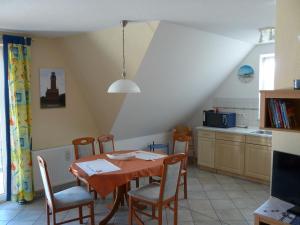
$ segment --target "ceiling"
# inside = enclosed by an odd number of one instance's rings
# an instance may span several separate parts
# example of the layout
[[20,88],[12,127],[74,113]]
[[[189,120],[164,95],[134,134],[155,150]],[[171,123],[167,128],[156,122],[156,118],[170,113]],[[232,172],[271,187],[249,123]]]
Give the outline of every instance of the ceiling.
[[118,25],[119,21],[123,19],[142,21],[153,20],[161,20],[175,23],[219,34],[244,41],[255,43],[258,39],[258,28],[275,25],[275,0],[167,0],[60,0],[1,0],[0,5],[0,30],[5,31],[31,33],[37,35],[48,36],[52,37],[68,35],[80,32],[94,31],[113,26]]

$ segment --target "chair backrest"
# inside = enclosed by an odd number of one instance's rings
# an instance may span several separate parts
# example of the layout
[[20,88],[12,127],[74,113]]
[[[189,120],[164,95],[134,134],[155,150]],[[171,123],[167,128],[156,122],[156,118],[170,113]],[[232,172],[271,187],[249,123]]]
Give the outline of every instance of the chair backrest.
[[189,126],[181,125],[177,125],[173,130],[173,134],[184,135],[188,136],[192,136],[192,132],[191,128],[187,127]]
[[190,137],[185,135],[173,135],[173,154],[184,153],[184,154],[188,154],[188,148]]
[[153,140],[153,143],[149,145],[149,150],[152,151],[159,150],[167,154],[169,154],[169,144],[155,144]]
[[95,149],[94,145],[95,139],[92,137],[81,137],[83,138],[78,138],[73,140],[72,142],[74,146],[75,159],[77,160],[78,159],[87,156],[95,155]]
[[42,179],[45,193],[46,198],[50,207],[53,208],[53,193],[49,177],[47,167],[46,161],[40,156],[37,156],[37,158],[39,166]]
[[114,142],[114,135],[110,134],[106,135],[103,135],[99,137],[98,136],[99,149],[101,154],[106,153],[112,152],[115,151]]
[[172,155],[164,159],[163,166],[163,172],[161,181],[160,192],[160,201],[165,201],[176,196],[177,196],[179,183],[180,183],[180,176],[183,162],[185,158],[185,154],[178,154],[176,155]]

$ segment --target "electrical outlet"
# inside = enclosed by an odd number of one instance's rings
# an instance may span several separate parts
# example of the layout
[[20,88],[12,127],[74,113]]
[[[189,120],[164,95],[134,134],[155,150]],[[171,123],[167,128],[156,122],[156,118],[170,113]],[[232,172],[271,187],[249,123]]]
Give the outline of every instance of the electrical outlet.
[[70,161],[71,156],[70,155],[70,151],[65,151],[65,159],[66,161]]

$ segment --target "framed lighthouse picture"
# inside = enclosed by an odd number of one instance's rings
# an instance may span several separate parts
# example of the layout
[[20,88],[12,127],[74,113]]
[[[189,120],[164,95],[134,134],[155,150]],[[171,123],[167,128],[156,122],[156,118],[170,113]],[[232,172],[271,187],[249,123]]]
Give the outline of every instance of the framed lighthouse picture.
[[42,68],[44,69],[40,69],[40,104],[41,108],[58,108],[65,107],[65,78],[65,74],[63,69],[46,69]]

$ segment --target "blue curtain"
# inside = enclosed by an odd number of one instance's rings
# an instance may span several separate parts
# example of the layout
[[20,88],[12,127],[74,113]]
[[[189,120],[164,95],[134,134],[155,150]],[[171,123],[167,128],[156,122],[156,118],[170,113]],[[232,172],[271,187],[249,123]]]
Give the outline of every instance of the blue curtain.
[[[18,192],[18,190],[24,188],[22,182],[17,183],[14,179],[12,183],[12,178],[16,179],[15,178],[12,173],[12,156],[14,157],[16,154],[16,142],[20,142],[19,137],[14,137],[12,130],[12,123],[11,125],[12,118],[17,117],[22,114],[22,109],[16,114],[17,111],[12,111],[12,107],[17,108],[21,107],[20,103],[15,100],[15,96],[19,94],[15,92],[21,87],[28,84],[25,83],[30,81],[21,80],[24,76],[27,77],[26,64],[23,65],[21,64],[27,56],[28,51],[27,47],[31,45],[31,40],[32,39],[18,36],[3,35],[3,46],[4,68],[4,79],[5,83],[4,87],[5,95],[6,131],[7,159],[7,200],[11,200],[13,196],[15,201],[23,202],[27,199],[23,197],[24,193]],[[23,158],[23,148],[18,148],[19,152],[17,152],[20,156],[18,165],[23,167],[22,156]],[[18,193],[12,193],[12,190],[15,190],[13,191]],[[11,186],[14,182],[14,187]],[[20,129],[15,127],[14,127],[14,129]],[[14,66],[15,63],[18,66]],[[20,175],[18,178],[20,179]]]

